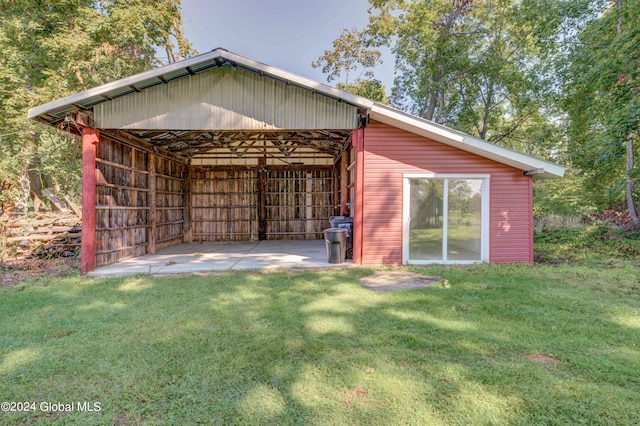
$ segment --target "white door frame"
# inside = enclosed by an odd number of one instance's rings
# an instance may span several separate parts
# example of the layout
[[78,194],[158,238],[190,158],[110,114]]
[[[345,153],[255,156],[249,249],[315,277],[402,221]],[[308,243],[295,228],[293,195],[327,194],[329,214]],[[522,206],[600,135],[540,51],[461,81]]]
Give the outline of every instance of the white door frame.
[[[402,263],[405,264],[469,264],[489,261],[489,254],[490,246],[489,242],[490,218],[490,174],[403,174],[403,236]],[[437,260],[413,260],[409,259],[410,217],[410,179],[444,179],[443,206],[447,207],[443,212],[443,225],[448,224],[448,179],[478,179],[482,181],[481,199],[481,259],[478,261],[459,261]],[[447,251],[447,236],[448,226],[443,226],[443,258],[446,259]]]

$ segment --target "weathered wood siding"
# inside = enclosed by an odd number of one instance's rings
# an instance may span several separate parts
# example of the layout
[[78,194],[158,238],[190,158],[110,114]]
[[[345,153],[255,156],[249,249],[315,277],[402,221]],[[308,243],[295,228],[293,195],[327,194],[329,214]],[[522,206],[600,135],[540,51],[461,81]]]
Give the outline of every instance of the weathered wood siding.
[[257,212],[257,169],[222,169],[199,167],[193,167],[191,175],[191,188],[193,241],[231,241],[254,240],[258,239]]
[[403,173],[427,173],[490,174],[490,262],[533,262],[532,188],[531,178],[524,176],[521,171],[384,124],[373,122],[365,130],[363,230],[362,262],[366,264],[402,264],[403,212]]
[[335,215],[335,197],[333,172],[332,168],[324,168],[309,170],[267,170],[265,190],[266,222],[266,239],[272,240],[289,239],[323,239],[323,230],[329,227],[329,217]]
[[107,265],[131,257],[139,256],[146,253],[147,243],[147,228],[149,221],[148,190],[147,154],[145,151],[121,144],[112,140],[102,138],[97,145],[96,162],[96,267]]
[[[142,255],[148,253],[150,240],[154,242],[154,247],[159,248],[183,242],[184,205],[183,200],[184,187],[183,178],[187,166],[164,157],[152,155],[145,150],[101,136],[100,142],[97,146],[96,161],[96,267],[108,265],[128,258]],[[149,168],[151,160],[154,164]],[[152,192],[155,188],[155,198]]]
[[177,163],[166,158],[155,156],[155,177],[156,181],[155,188],[155,216],[156,220],[155,227],[155,238],[156,248],[160,248],[184,242],[183,241],[183,226],[185,219],[185,209],[184,200],[185,184],[184,179],[186,172],[187,165]]
[[193,232],[193,241],[237,241],[265,239],[269,240],[286,239],[319,239],[323,237],[322,233],[329,225],[328,218],[336,213],[333,167],[292,168],[282,167],[232,167],[218,166],[206,167],[192,166],[191,177],[191,220]]

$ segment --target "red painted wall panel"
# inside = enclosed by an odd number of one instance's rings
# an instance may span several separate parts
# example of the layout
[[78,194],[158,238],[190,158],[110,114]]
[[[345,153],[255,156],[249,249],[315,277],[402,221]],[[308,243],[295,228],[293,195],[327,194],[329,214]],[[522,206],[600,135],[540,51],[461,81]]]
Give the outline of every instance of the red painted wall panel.
[[373,121],[364,131],[364,179],[362,215],[362,264],[402,264],[403,173],[435,173],[490,174],[490,262],[504,263],[509,262],[533,262],[532,190],[531,177],[523,176],[522,171],[402,130]]

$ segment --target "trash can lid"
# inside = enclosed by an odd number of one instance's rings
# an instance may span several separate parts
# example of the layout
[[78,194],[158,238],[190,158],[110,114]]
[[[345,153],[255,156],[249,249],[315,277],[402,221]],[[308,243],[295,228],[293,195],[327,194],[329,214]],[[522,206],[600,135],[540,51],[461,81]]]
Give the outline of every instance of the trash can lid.
[[329,229],[325,229],[324,232],[337,233],[347,233],[347,230],[342,228],[327,228]]

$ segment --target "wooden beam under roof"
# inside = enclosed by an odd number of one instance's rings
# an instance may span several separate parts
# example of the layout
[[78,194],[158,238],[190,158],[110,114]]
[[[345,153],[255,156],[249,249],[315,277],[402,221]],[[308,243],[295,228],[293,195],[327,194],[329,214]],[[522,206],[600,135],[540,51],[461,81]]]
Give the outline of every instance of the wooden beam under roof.
[[[138,140],[174,153],[182,157],[194,157],[205,153],[210,156],[224,156],[235,155],[239,158],[254,155],[256,151],[274,158],[289,158],[298,156],[297,149],[310,149],[323,157],[328,156],[336,157],[343,151],[345,142],[350,136],[348,132],[327,130],[327,131],[294,130],[276,131],[251,131],[175,130],[128,130],[121,133],[129,134]],[[255,145],[259,141],[263,142],[263,148]],[[232,153],[227,148],[233,148],[237,151]],[[286,150],[281,149],[282,144],[286,144]]]

